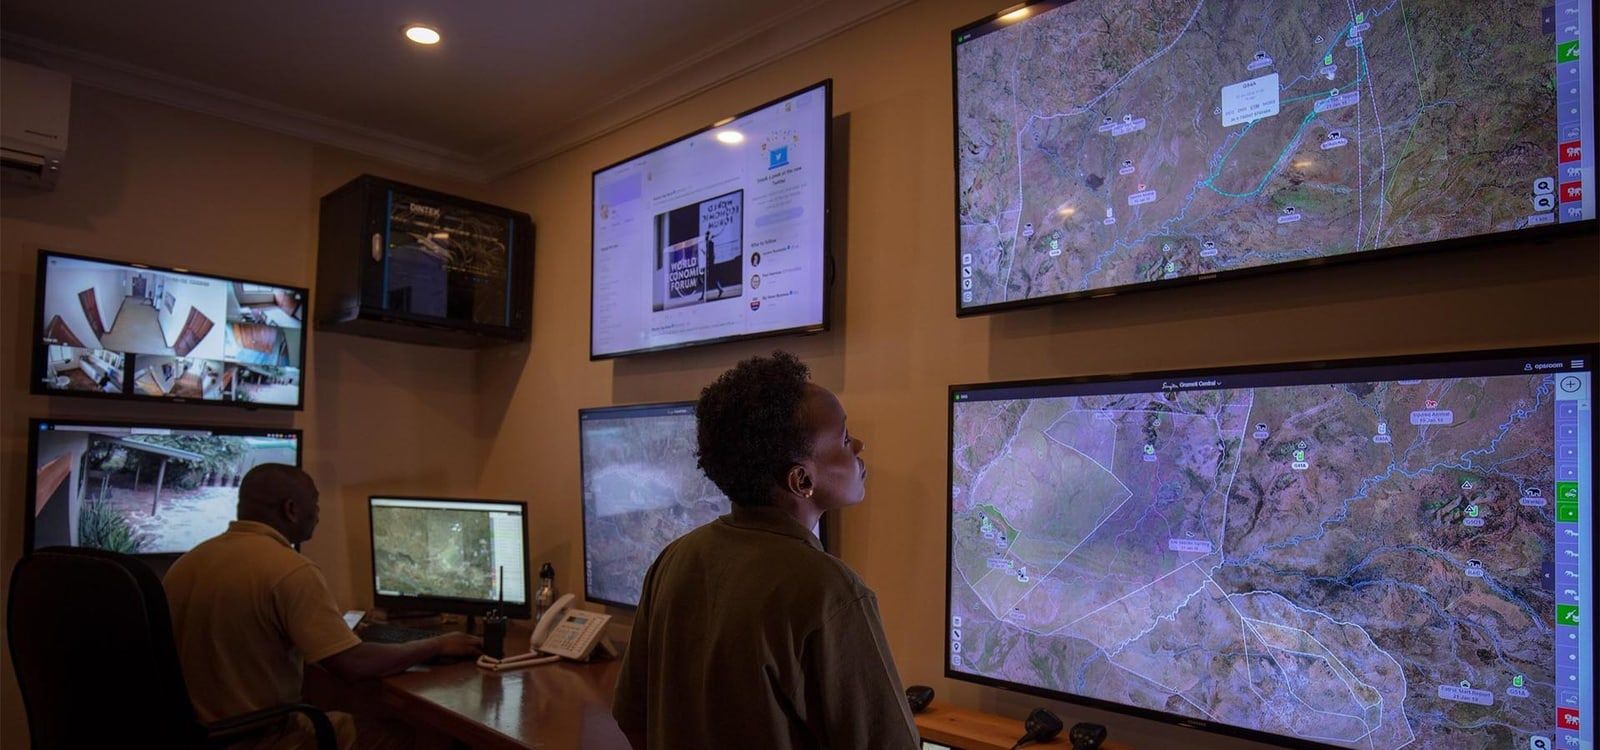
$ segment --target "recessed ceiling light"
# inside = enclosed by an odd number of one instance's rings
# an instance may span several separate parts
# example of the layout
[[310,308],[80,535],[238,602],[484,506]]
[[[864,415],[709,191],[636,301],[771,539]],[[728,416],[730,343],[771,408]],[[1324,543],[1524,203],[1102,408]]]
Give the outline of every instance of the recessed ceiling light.
[[738,144],[744,140],[744,135],[738,131],[732,130],[724,130],[717,133],[716,138],[721,142],[727,144]]
[[423,25],[411,25],[404,29],[405,36],[412,42],[422,45],[434,45],[439,43],[441,39],[441,35],[438,31],[431,27]]

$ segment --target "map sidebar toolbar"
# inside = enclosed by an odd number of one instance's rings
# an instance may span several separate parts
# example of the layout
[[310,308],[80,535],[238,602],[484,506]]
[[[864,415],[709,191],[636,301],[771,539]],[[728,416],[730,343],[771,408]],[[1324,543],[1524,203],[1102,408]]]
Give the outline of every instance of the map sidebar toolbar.
[[1592,372],[1568,372],[1556,376],[1555,449],[1555,606],[1557,706],[1555,720],[1556,748],[1588,750],[1594,747],[1594,730],[1582,720],[1594,714],[1593,624],[1584,610],[1592,607],[1593,598],[1594,510]]

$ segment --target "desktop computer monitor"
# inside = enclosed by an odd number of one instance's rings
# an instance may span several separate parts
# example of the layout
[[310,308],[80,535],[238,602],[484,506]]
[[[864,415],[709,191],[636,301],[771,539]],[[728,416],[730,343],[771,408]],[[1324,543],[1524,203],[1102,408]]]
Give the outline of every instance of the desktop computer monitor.
[[528,569],[526,505],[521,502],[468,499],[448,499],[373,495],[369,500],[374,598],[376,606],[392,609],[413,609],[476,615],[498,608],[509,618],[531,617]]
[[236,516],[239,483],[249,470],[265,462],[299,466],[301,438],[299,430],[186,426],[160,422],[132,423],[49,419],[31,421],[29,435],[30,472],[24,523],[24,549],[29,551],[52,546],[84,547],[137,555],[176,556],[225,531]]
[[1295,747],[1437,750],[1588,747],[1579,716],[1593,714],[1593,625],[1579,610],[1593,601],[1594,383],[1596,348],[1591,345],[952,387],[946,671],[951,677]]

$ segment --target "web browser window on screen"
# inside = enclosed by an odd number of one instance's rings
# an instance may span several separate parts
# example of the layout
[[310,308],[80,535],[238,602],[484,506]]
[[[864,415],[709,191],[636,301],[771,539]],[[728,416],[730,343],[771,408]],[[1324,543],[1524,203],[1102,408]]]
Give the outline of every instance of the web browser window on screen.
[[824,318],[827,129],[829,125],[829,91],[825,82],[722,124],[594,173],[591,356],[606,357],[775,332],[821,328]]

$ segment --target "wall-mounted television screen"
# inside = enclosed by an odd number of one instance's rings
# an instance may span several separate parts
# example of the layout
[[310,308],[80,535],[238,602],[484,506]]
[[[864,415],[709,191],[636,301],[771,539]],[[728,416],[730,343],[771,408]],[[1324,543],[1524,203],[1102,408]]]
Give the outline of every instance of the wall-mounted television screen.
[[[673,540],[731,511],[731,502],[699,469],[697,455],[697,433],[694,401],[584,409],[579,411],[586,600],[622,607],[637,607],[646,573],[661,551]],[[830,543],[825,520],[811,530],[825,546]]]
[[1279,268],[1459,246],[1468,238],[1565,236],[1596,227],[1593,60],[1580,59],[1580,38],[1593,40],[1595,6],[1591,0],[1524,0],[1488,5],[1440,0],[1369,5],[1304,1],[1203,3],[1192,0],[1054,0],[1030,4],[953,31],[957,239],[957,311],[965,315],[1050,300],[1096,296]]
[[162,423],[131,423],[64,420],[31,420],[29,436],[30,471],[24,529],[26,551],[60,545],[101,549],[130,554],[179,554],[220,533],[236,518],[239,482],[250,469],[267,462],[300,466],[301,434],[298,430],[180,426]]
[[828,181],[832,82],[827,80],[593,173],[591,313],[591,358],[598,359],[766,335],[825,330],[827,323]]
[[1579,715],[1593,715],[1593,624],[1579,613],[1593,601],[1595,370],[1600,347],[1589,345],[951,387],[949,400],[950,454],[946,676],[1292,746],[1436,750],[1580,747]]
[[32,365],[32,392],[41,394],[220,403],[252,407],[299,409],[303,405],[307,290],[300,288],[41,251],[38,268],[38,292]]

